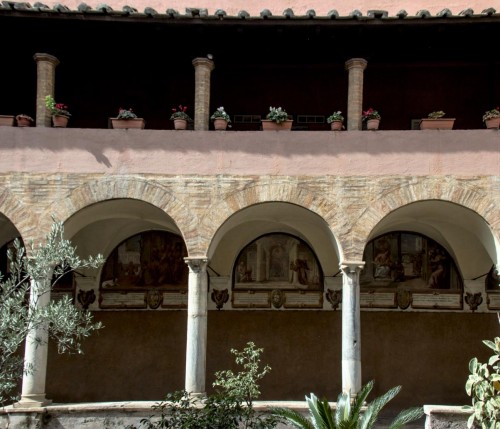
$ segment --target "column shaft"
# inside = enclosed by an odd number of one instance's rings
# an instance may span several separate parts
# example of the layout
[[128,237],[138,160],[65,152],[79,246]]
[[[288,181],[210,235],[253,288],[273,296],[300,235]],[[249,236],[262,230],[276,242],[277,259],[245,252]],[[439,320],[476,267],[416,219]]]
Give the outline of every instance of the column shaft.
[[345,67],[348,71],[348,90],[347,125],[347,130],[362,130],[362,114],[363,92],[363,78],[364,70],[367,65],[367,61],[360,58],[349,59],[345,64]]
[[360,329],[360,301],[359,274],[364,265],[364,262],[344,262],[340,265],[343,272],[342,305],[342,388],[343,392],[350,392],[351,396],[357,394],[361,388],[361,352]]
[[51,126],[51,113],[45,103],[45,98],[48,94],[54,96],[55,88],[55,69],[59,62],[57,58],[51,55],[42,53],[37,53],[33,57],[37,64],[37,85],[36,108],[36,126],[49,127]]
[[[47,326],[34,326],[29,332],[25,342],[25,351],[24,360],[25,372],[23,376],[22,387],[22,392],[20,401],[13,406],[15,407],[38,407],[48,405],[52,401],[46,399],[45,387],[46,381],[47,360],[48,348],[48,335]],[[38,281],[32,280],[30,294],[30,308],[40,308],[49,304],[50,300],[50,287],[49,280],[43,281]]]
[[213,61],[206,58],[197,58],[192,61],[195,68],[195,87],[194,130],[209,130],[210,104],[210,78],[211,72],[214,68],[214,64]]
[[207,317],[207,301],[208,293],[207,274],[206,269],[208,261],[206,258],[193,258],[187,257],[185,260],[189,268],[188,291],[188,309],[187,332],[186,361],[185,386],[185,390],[191,394],[196,395],[201,395],[205,393],[206,368]]

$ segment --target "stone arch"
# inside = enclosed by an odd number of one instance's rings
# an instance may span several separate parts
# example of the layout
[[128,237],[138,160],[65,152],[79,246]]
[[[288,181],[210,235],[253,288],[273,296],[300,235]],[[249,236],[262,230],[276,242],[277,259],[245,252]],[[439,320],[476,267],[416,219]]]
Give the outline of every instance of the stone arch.
[[337,206],[330,201],[318,195],[306,187],[300,185],[296,182],[291,182],[287,179],[273,178],[265,183],[253,183],[237,191],[228,194],[209,207],[201,219],[198,232],[200,239],[200,254],[208,254],[208,250],[217,231],[233,214],[243,209],[256,204],[271,202],[281,202],[294,204],[304,208],[316,214],[326,222],[337,244],[340,258],[342,259],[342,253],[343,243],[339,239],[345,226]]
[[46,211],[47,215],[44,219],[52,216],[65,221],[80,210],[90,205],[112,199],[133,199],[146,202],[162,210],[172,218],[181,232],[189,252],[195,245],[196,238],[185,232],[192,228],[191,224],[196,216],[188,210],[184,204],[176,198],[171,191],[160,185],[145,179],[132,178],[124,176],[113,176],[89,182],[70,191],[67,197],[52,204]]
[[411,203],[429,200],[439,200],[454,203],[472,210],[484,219],[490,226],[493,232],[497,237],[500,226],[500,219],[497,204],[487,192],[462,181],[451,178],[443,181],[440,177],[439,181],[423,179],[395,189],[382,193],[375,199],[371,200],[359,217],[345,240],[348,244],[344,250],[350,259],[362,259],[364,247],[373,228],[386,216],[395,210]]
[[36,217],[31,210],[30,210],[18,199],[12,195],[11,191],[5,188],[0,188],[0,211],[14,226],[20,234],[22,239],[25,243],[29,240],[35,240],[39,237]]

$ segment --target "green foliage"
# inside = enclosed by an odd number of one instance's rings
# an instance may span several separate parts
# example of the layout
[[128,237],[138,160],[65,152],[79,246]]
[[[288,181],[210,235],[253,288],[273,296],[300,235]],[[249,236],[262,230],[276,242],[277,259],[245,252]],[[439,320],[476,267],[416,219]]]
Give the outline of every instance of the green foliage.
[[487,120],[496,118],[500,117],[500,108],[498,107],[494,108],[496,109],[487,110],[483,116],[483,122]]
[[434,111],[428,114],[428,118],[433,119],[438,119],[444,117],[445,113],[444,111]]
[[127,109],[121,108],[119,108],[119,113],[118,111],[117,119],[124,119],[126,120],[131,119],[135,119],[138,117],[137,116],[133,111],[131,108]]
[[500,337],[496,337],[494,341],[484,340],[483,343],[493,351],[487,363],[480,363],[476,357],[472,358],[469,363],[469,368],[470,374],[466,383],[465,388],[466,392],[472,399],[472,406],[463,406],[464,409],[472,412],[467,424],[468,428],[472,428],[475,424],[479,424],[482,429],[500,429]]
[[[103,327],[101,323],[93,323],[91,312],[76,308],[67,296],[59,300],[50,302],[46,305],[38,305],[40,300],[65,273],[80,268],[96,268],[104,262],[101,255],[82,260],[76,253],[76,249],[68,240],[64,239],[64,229],[62,223],[55,220],[44,244],[36,246],[31,242],[28,256],[17,238],[14,242],[14,249],[7,252],[10,263],[10,275],[0,277],[0,405],[16,399],[15,389],[24,372],[32,372],[34,368],[24,367],[24,361],[20,354],[20,349],[31,330],[46,331],[51,339],[55,341],[60,353],[82,353],[82,341],[94,331]],[[43,340],[37,336],[34,340],[37,344],[42,344]]]
[[[313,392],[306,399],[309,411],[309,419],[294,409],[279,407],[271,407],[271,412],[277,417],[286,421],[298,429],[372,429],[375,425],[381,411],[385,405],[399,393],[401,386],[397,386],[391,389],[365,406],[365,402],[375,383],[371,381],[364,385],[358,394],[351,400],[350,393],[344,392],[338,396],[335,411],[326,399],[320,401]],[[415,407],[401,411],[391,423],[388,429],[399,429],[406,424],[423,416],[423,407]]]
[[[263,350],[255,347],[254,343],[248,342],[246,348],[242,351],[232,349],[237,364],[243,366],[243,370],[236,373],[230,370],[220,371],[215,374],[216,380],[213,386],[219,389],[214,394],[197,398],[184,391],[179,391],[168,394],[165,400],[152,406],[156,413],[140,422],[140,426],[147,429],[163,428],[170,429],[235,429],[239,428],[258,429],[270,429],[275,427],[280,419],[272,415],[259,413],[253,407],[252,403],[260,394],[258,382],[263,377],[272,369],[267,365],[261,370],[260,365],[260,356]],[[128,426],[127,429],[138,429],[134,426]]]
[[266,119],[270,120],[279,124],[288,120],[288,116],[287,112],[280,107],[276,108],[271,106],[269,109],[269,113],[267,114]]
[[344,116],[340,113],[343,113],[340,111],[335,111],[334,113],[327,118],[327,123],[331,123],[334,121],[344,121]]
[[212,120],[219,119],[223,119],[230,123],[231,121],[229,114],[225,111],[223,106],[219,107],[218,107],[215,112],[211,115],[210,119]]
[[45,102],[46,106],[50,111],[52,115],[60,115],[62,116],[71,117],[71,113],[67,110],[68,108],[69,107],[62,103],[57,103],[51,95],[47,95],[45,98]]

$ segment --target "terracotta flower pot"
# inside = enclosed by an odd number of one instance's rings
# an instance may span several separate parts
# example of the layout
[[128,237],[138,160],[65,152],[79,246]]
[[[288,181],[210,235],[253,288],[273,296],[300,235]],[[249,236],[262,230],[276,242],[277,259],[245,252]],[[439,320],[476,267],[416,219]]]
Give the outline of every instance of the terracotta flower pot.
[[262,130],[265,131],[291,131],[293,120],[289,120],[279,123],[279,124],[271,120],[263,120],[265,119],[261,120],[262,124]]
[[498,129],[500,126],[500,117],[496,117],[498,118],[493,118],[485,120],[485,124],[486,128],[491,129]]
[[62,128],[66,128],[69,120],[69,117],[61,115],[53,115],[52,118],[53,126],[57,128],[60,127]]
[[111,122],[112,128],[117,129],[144,129],[145,125],[145,121],[143,118],[121,119],[115,118],[111,118]]
[[330,123],[332,132],[333,131],[338,131],[342,130],[343,122],[339,120],[335,120]]
[[186,130],[187,128],[187,120],[185,119],[174,119],[174,129],[177,130]]
[[30,127],[32,123],[32,121],[28,118],[22,116],[18,116],[17,118],[16,116],[17,126],[20,127]]
[[14,116],[2,115],[0,115],[0,126],[13,126],[14,124]]
[[214,129],[217,130],[226,130],[228,125],[228,122],[224,119],[214,119]]
[[435,119],[429,118],[425,118],[421,120],[420,127],[421,130],[434,129],[449,130],[453,129],[454,121],[455,123],[455,118],[441,118]]
[[378,130],[379,128],[380,123],[380,119],[368,119],[366,123],[366,129],[369,130]]

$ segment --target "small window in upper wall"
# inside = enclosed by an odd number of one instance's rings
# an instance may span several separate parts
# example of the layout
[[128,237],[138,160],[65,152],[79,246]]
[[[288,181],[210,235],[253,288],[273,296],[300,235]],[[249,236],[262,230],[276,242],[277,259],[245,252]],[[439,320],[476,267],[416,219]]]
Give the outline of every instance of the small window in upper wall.
[[425,236],[409,232],[392,232],[376,238],[369,242],[365,249],[363,258],[365,265],[360,277],[361,287],[367,287],[394,288],[403,287],[408,290],[429,290],[433,289],[463,291],[463,282],[452,257],[444,248],[435,241]]

